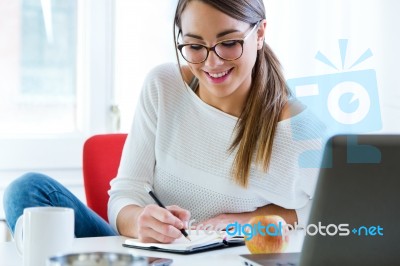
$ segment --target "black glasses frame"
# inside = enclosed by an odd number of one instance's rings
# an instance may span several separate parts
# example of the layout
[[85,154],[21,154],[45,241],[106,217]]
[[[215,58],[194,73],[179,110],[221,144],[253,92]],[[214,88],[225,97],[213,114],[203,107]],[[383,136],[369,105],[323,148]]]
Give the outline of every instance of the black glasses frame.
[[[206,45],[195,43],[189,43],[181,44],[177,43],[177,48],[180,52],[183,58],[188,62],[194,64],[198,64],[202,63],[206,61],[209,55],[210,51],[212,51],[221,59],[227,61],[233,61],[238,59],[242,56],[243,52],[243,46],[244,42],[254,31],[258,26],[260,24],[261,20],[254,25],[248,33],[246,33],[244,37],[240,39],[226,39],[218,42],[214,45],[211,47],[206,46]],[[241,52],[239,56],[233,59],[228,59],[224,58],[218,54],[218,53],[215,49],[218,45],[224,42],[228,42],[229,41],[235,41],[241,45]],[[183,54],[182,50],[185,46],[189,46],[192,45],[197,45],[202,47],[206,49],[207,50],[207,54],[204,60],[203,60],[199,62],[192,62],[187,59]],[[181,33],[181,31],[179,31],[178,38]]]

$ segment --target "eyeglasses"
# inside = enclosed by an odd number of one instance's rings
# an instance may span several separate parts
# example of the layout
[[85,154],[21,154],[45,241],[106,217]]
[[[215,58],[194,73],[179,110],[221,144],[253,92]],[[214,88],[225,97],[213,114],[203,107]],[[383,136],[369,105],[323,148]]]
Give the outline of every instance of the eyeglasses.
[[210,47],[200,44],[193,43],[181,44],[177,43],[177,47],[181,54],[184,59],[188,62],[194,64],[199,64],[207,60],[210,51],[212,51],[220,58],[227,61],[232,61],[237,59],[241,57],[243,53],[243,46],[244,42],[254,31],[260,23],[259,20],[242,39],[232,39],[224,40],[217,42],[214,46]]

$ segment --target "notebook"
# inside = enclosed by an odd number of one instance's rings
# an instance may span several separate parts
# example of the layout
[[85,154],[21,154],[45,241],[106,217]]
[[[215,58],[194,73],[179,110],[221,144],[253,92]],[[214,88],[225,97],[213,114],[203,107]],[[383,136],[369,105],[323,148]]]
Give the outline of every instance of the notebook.
[[133,248],[143,249],[150,250],[173,253],[186,254],[190,254],[202,252],[212,250],[231,247],[239,246],[244,245],[244,236],[230,236],[222,232],[211,231],[197,230],[192,230],[188,232],[191,242],[183,236],[172,243],[168,244],[156,243],[143,243],[136,239],[126,239],[123,246]]
[[342,226],[348,229],[348,235],[339,235],[339,231],[334,234],[335,226],[330,226],[330,235],[306,235],[301,253],[291,253],[252,255],[242,255],[243,263],[248,266],[265,265],[298,265],[302,266],[339,265],[400,265],[400,251],[399,247],[400,233],[400,195],[400,135],[343,135],[332,137],[327,143],[324,153],[323,164],[327,168],[322,168],[320,172],[308,225],[321,223],[322,226],[345,224],[349,226]]

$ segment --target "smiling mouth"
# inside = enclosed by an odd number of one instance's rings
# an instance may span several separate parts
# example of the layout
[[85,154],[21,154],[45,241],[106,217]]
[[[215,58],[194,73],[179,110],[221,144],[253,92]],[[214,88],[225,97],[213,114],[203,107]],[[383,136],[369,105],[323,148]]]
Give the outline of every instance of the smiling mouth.
[[205,71],[208,76],[214,79],[218,79],[223,77],[227,75],[231,72],[233,68],[231,68],[231,69],[217,73],[210,73]]

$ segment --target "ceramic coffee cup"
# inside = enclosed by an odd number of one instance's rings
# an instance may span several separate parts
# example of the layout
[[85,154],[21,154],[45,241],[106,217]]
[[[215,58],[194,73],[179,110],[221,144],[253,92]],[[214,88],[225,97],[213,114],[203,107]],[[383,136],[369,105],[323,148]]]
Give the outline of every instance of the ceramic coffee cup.
[[23,257],[23,266],[41,266],[46,265],[46,262],[49,257],[67,251],[72,245],[74,238],[74,209],[57,207],[33,207],[24,209],[23,215],[18,218],[15,228],[15,232],[14,236],[18,251]]

